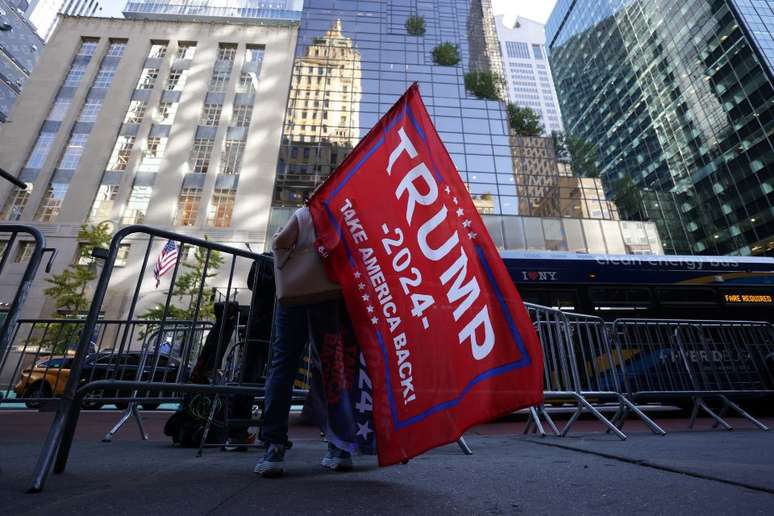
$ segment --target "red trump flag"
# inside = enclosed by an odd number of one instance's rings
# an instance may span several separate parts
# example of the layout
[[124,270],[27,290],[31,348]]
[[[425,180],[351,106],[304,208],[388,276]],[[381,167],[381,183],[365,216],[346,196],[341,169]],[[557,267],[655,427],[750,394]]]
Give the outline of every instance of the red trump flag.
[[456,441],[469,427],[542,401],[542,356],[539,341],[518,293],[450,157],[436,131],[414,83],[313,196],[310,205],[318,237],[318,248],[330,277],[340,283],[370,377],[362,374],[359,381],[373,383],[373,398],[365,391],[355,408],[362,412],[372,411],[380,465],[384,466],[407,460],[434,447]]

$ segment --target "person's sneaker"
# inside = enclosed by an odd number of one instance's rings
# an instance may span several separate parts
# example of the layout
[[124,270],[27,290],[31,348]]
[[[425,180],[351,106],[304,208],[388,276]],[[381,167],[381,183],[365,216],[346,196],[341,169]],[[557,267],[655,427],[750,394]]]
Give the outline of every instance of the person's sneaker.
[[340,449],[329,443],[328,450],[321,462],[321,466],[336,471],[347,471],[353,469],[353,463],[351,453]]
[[275,444],[269,444],[268,448],[264,456],[256,465],[254,469],[254,472],[266,478],[281,477],[284,473],[284,460],[285,448],[283,445]]

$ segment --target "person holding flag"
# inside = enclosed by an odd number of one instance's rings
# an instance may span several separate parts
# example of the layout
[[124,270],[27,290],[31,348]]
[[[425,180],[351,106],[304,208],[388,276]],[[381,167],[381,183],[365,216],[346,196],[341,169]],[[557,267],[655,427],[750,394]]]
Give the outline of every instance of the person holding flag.
[[[266,444],[267,450],[263,458],[255,465],[254,472],[264,477],[278,477],[284,475],[284,454],[290,444],[288,440],[288,421],[292,396],[293,382],[306,349],[307,340],[311,343],[313,361],[319,365],[320,352],[326,347],[341,345],[352,333],[338,285],[329,281],[315,249],[315,233],[309,209],[305,206],[296,211],[285,226],[273,238],[272,247],[274,254],[275,280],[278,303],[274,323],[275,336],[271,346],[271,359],[267,375],[265,402],[260,438]],[[327,432],[329,444],[328,450],[321,463],[323,467],[336,471],[352,470],[353,465],[351,453],[336,446],[337,440],[332,432]],[[322,377],[316,373],[312,378],[310,397],[321,398],[324,390]],[[327,423],[326,407],[317,406],[314,415]]]

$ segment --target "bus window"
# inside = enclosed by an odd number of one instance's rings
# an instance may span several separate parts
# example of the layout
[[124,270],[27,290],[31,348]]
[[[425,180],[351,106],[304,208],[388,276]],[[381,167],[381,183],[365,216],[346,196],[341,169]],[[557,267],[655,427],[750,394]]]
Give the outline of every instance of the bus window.
[[616,287],[594,287],[589,289],[589,294],[594,305],[597,310],[644,310],[651,308],[651,298],[650,291],[646,288]]
[[708,288],[699,288],[684,287],[680,288],[660,288],[656,290],[658,299],[663,304],[717,304],[718,298],[715,290]]
[[566,311],[577,311],[578,307],[578,295],[576,291],[568,290],[552,290],[548,288],[540,290],[519,288],[519,293],[523,301]]

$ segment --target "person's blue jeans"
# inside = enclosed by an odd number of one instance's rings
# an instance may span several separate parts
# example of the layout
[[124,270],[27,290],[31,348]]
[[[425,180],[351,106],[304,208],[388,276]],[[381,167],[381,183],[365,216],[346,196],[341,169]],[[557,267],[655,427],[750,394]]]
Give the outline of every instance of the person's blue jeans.
[[[260,438],[267,443],[284,445],[287,441],[289,413],[292,399],[293,384],[310,337],[314,348],[319,350],[326,333],[335,334],[339,328],[341,310],[345,310],[343,302],[338,300],[302,306],[284,307],[278,303],[275,315],[274,330],[274,338],[271,349],[271,356],[265,390],[265,403]],[[318,374],[316,381],[320,381]]]

